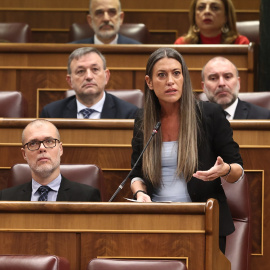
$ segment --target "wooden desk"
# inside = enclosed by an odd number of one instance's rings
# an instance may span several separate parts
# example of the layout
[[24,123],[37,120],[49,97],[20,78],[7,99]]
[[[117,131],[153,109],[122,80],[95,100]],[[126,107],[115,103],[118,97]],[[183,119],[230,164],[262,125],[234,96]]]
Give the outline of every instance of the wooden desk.
[[[58,89],[65,89],[69,86],[66,81],[66,72],[68,56],[74,49],[88,45],[74,44],[0,44],[0,78],[6,78],[1,81],[0,90],[17,90],[22,92],[28,103],[28,117],[36,117],[37,113],[36,111],[38,100],[38,89],[42,89],[46,88],[55,91]],[[245,92],[252,92],[254,89],[254,51],[254,44],[249,45],[170,45],[182,54],[188,67],[193,87],[196,90],[201,90],[201,71],[206,62],[215,56],[222,55],[235,63],[239,70],[241,79],[241,90]],[[139,89],[144,90],[145,67],[148,59],[151,53],[160,47],[167,47],[163,45],[114,45],[108,46],[92,45],[99,49],[105,56],[107,60],[107,65],[111,72],[111,77],[106,89]],[[54,95],[47,92],[48,96],[45,102],[50,102]],[[57,98],[62,98],[58,94]]]
[[[106,191],[110,198],[116,189],[127,175],[130,169],[131,146],[131,142],[133,127],[133,120],[90,120],[52,119],[52,121],[59,129],[64,147],[64,153],[62,159],[62,164],[79,163],[90,163],[99,165],[103,170],[105,179]],[[263,270],[269,269],[270,265],[267,254],[270,252],[270,242],[265,240],[270,238],[270,212],[264,210],[270,208],[270,172],[269,159],[270,137],[270,121],[264,120],[235,120],[230,122],[234,132],[234,138],[240,146],[240,150],[244,163],[244,167],[249,179],[252,211],[252,232],[253,236],[252,249],[251,270],[256,270],[258,264]],[[20,153],[21,141],[21,133],[27,123],[34,119],[13,119],[1,118],[0,123],[0,189],[7,187],[7,179],[10,167],[16,163],[23,163],[25,162]],[[123,190],[116,196],[115,202],[123,202],[125,197],[132,197],[128,182]]]
[[88,262],[93,258],[113,258],[168,259],[180,260],[187,264],[189,270],[230,270],[230,263],[219,249],[218,218],[219,213],[217,201],[209,199],[207,203],[154,203],[148,204],[126,203],[95,203],[11,202],[0,202],[0,235],[2,244],[0,250],[0,254],[53,254],[65,257],[69,260],[72,270],[85,270]]

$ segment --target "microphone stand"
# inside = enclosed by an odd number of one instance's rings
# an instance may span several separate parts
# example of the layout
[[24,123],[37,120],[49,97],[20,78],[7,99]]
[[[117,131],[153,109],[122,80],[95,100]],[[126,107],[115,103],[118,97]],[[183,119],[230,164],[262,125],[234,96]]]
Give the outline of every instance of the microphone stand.
[[158,122],[155,127],[149,139],[140,155],[135,163],[133,167],[127,176],[122,182],[117,189],[110,199],[109,202],[112,202],[115,197],[123,188],[129,177],[133,171],[137,164],[141,158],[146,149],[154,136],[156,135],[162,123]]

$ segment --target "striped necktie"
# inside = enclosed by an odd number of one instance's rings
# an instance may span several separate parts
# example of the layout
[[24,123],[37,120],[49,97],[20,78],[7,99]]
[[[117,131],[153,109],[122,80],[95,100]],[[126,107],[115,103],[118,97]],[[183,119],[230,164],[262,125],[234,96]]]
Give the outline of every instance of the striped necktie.
[[40,195],[39,199],[37,200],[40,201],[47,201],[48,199],[48,193],[51,189],[50,187],[46,186],[40,186],[38,189],[38,191]]

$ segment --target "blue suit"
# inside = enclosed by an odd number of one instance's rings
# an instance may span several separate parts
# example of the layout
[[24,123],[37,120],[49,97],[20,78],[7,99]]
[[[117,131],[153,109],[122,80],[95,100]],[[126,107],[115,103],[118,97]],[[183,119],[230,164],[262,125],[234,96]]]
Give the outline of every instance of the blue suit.
[[[101,114],[101,119],[134,119],[138,109],[135,105],[120,99],[113,95],[105,92],[106,94],[105,100]],[[76,95],[70,97],[47,104],[43,109],[40,115],[41,118],[77,118],[77,108]]]
[[[142,44],[139,41],[132,39],[128,37],[124,36],[120,34],[118,34],[118,37],[117,44]],[[77,44],[94,44],[94,36],[92,36],[92,37],[84,39],[78,40],[72,42],[70,43]]]

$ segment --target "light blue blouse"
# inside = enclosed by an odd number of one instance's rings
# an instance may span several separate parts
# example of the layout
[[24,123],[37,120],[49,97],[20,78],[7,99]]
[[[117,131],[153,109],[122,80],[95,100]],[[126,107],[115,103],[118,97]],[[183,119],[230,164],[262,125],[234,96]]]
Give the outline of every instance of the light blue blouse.
[[161,159],[162,171],[162,179],[160,188],[154,190],[153,194],[152,201],[162,201],[183,202],[191,202],[191,200],[187,190],[187,184],[184,178],[176,176],[177,161],[178,141],[172,141],[170,142],[163,142],[162,147]]

